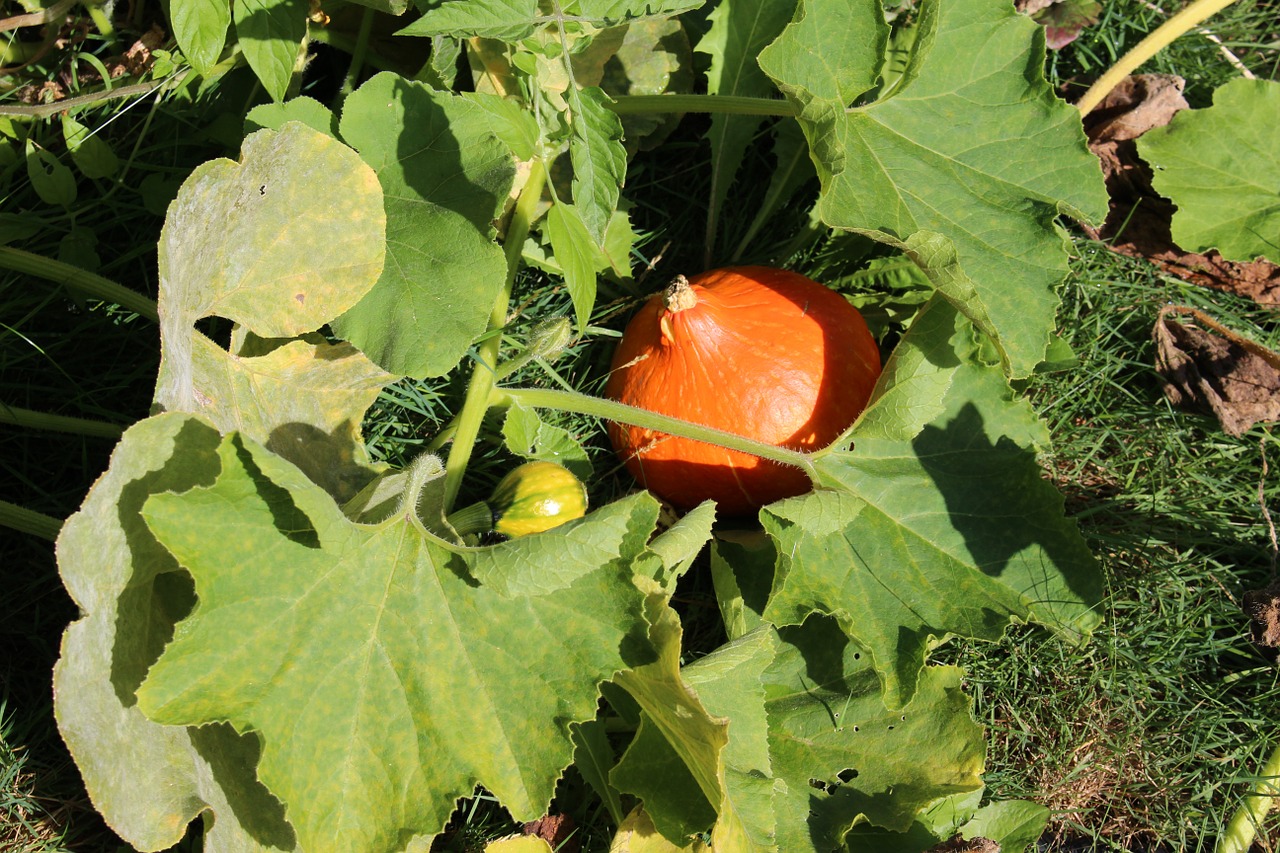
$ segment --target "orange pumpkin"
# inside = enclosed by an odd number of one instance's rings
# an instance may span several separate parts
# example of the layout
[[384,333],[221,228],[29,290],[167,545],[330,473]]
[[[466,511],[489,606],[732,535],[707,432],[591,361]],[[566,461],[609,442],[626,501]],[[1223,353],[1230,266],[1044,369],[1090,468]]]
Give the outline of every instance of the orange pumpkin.
[[[605,395],[613,400],[804,452],[833,442],[864,410],[881,369],[878,347],[860,313],[839,294],[799,274],[766,267],[739,267],[709,271],[687,281],[682,276],[648,301],[630,322],[615,353]],[[766,503],[807,492],[812,486],[803,471],[743,453],[634,426],[610,422],[607,427],[612,443],[635,478],[656,495],[683,509],[709,498],[716,500],[721,516],[750,514]]]

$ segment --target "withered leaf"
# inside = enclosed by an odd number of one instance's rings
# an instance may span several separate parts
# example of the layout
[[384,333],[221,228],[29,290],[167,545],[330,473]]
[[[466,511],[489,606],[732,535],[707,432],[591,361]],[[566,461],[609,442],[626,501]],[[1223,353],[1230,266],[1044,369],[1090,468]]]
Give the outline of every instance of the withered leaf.
[[1173,242],[1170,230],[1174,205],[1152,189],[1150,168],[1138,156],[1134,140],[1152,128],[1164,126],[1178,111],[1188,106],[1182,95],[1185,81],[1173,75],[1150,74],[1129,76],[1084,119],[1090,147],[1100,159],[1110,200],[1110,211],[1101,228],[1083,227],[1090,237],[1104,242],[1114,251],[1131,257],[1147,259],[1169,274],[1201,286],[1236,293],[1266,305],[1280,305],[1280,267],[1262,260],[1242,264],[1225,260],[1215,250],[1202,254],[1185,251]]
[[1251,621],[1252,639],[1257,646],[1275,653],[1280,653],[1280,579],[1276,579],[1264,589],[1246,591],[1242,609]]
[[[1280,420],[1280,355],[1228,329],[1197,310],[1179,306],[1166,306],[1159,315],[1153,334],[1157,346],[1156,365],[1163,379],[1166,396],[1176,405],[1212,411],[1228,435],[1240,436],[1257,422]],[[1190,315],[1199,326],[1178,321],[1173,314]]]

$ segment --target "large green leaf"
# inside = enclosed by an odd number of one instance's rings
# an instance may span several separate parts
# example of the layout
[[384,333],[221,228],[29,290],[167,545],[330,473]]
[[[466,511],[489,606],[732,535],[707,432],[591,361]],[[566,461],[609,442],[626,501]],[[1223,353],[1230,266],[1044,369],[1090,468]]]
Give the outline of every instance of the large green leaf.
[[1215,247],[1226,259],[1247,262],[1261,255],[1280,263],[1280,133],[1280,81],[1235,79],[1216,90],[1212,107],[1178,112],[1166,127],[1151,129],[1137,140],[1139,154],[1153,166],[1153,187],[1178,205],[1172,221],[1172,237],[1179,246],[1198,253]]
[[[656,827],[672,842],[682,843],[686,833],[703,829],[708,798],[716,803],[712,847],[743,853],[770,851],[829,853],[839,847],[846,832],[859,820],[898,831],[907,830],[921,809],[941,797],[979,789],[984,747],[979,726],[973,720],[955,668],[929,667],[912,702],[904,709],[887,708],[869,661],[832,620],[818,616],[799,628],[776,629],[765,624],[661,680],[672,691],[680,684],[687,698],[658,716],[728,722],[728,739],[695,739],[685,727],[674,737],[662,737],[670,727],[642,728],[613,777],[630,779]],[[646,721],[653,719],[646,698]]]
[[829,620],[814,618],[798,629],[783,629],[779,654],[764,676],[772,775],[784,784],[775,804],[778,851],[833,850],[854,823],[863,820],[888,829],[906,829],[920,810],[940,797],[980,788],[985,746],[981,727],[971,718],[970,700],[961,690],[961,671],[953,667],[928,667],[920,674],[919,687],[910,704],[900,710],[886,705],[871,667],[855,644],[842,642],[841,630]]
[[493,128],[494,116],[472,101],[382,72],[346,99],[340,126],[343,136],[375,171],[385,193],[387,262],[375,288],[332,326],[386,370],[417,377],[441,375],[453,368],[476,337],[483,333],[506,274],[505,260],[492,225],[511,189],[516,170],[512,154]]
[[983,341],[949,304],[935,298],[904,338],[885,370],[887,388],[850,434],[853,448],[830,453],[817,461],[826,488],[764,508],[761,519],[778,546],[778,568],[765,617],[779,625],[801,623],[813,611],[834,615],[852,638],[868,650],[892,707],[910,702],[929,649],[948,636],[995,640],[1012,620],[1040,622],[1068,639],[1079,640],[1098,622],[1101,576],[1074,523],[1064,517],[1062,497],[1044,478],[1035,453],[1047,435],[1028,404],[1015,398],[998,367],[982,362]]
[[982,838],[995,843],[1011,853],[1021,853],[1040,839],[1050,814],[1046,807],[1031,802],[1016,800],[996,801],[980,807],[984,792],[977,790],[943,798],[931,804],[917,815],[911,826],[904,831],[895,832],[864,824],[856,827],[846,838],[847,853],[917,853],[939,847],[958,837],[967,840]]
[[1094,221],[1105,215],[1106,203],[1099,164],[1086,147],[1077,112],[1057,98],[1043,78],[1044,46],[1041,28],[999,0],[932,0],[923,6],[915,57],[896,87],[865,105],[882,65],[885,27],[877,0],[802,1],[796,19],[760,57],[760,64],[796,106],[822,183],[818,210],[825,223],[901,244],[918,234],[935,234],[949,244],[962,274],[941,287],[943,294],[982,327],[994,332],[1010,375],[1027,376],[1044,357],[1058,302],[1055,289],[1067,272],[1064,238],[1053,221],[1060,213]]
[[357,302],[371,288],[382,268],[384,221],[378,178],[353,152],[334,139],[292,121],[278,131],[261,130],[245,139],[240,163],[222,159],[207,162],[192,172],[169,209],[159,246],[162,359],[155,400],[166,410],[199,412],[207,401],[198,385],[196,320],[213,315],[224,317],[263,337],[288,337],[315,330]]
[[392,851],[441,831],[456,800],[483,783],[521,820],[543,814],[561,770],[572,758],[569,723],[595,717],[599,683],[630,665],[645,663],[644,595],[630,582],[629,563],[641,550],[658,512],[655,501],[642,493],[556,530],[479,551],[452,546],[424,531],[417,514],[440,506],[439,480],[419,482],[397,513],[378,525],[354,525],[328,496],[297,469],[247,438],[232,434],[217,448],[222,470],[212,485],[150,498],[142,510],[151,531],[193,576],[198,603],[139,687],[139,705],[150,719],[173,726],[228,721],[240,731],[257,731],[263,745],[257,776],[282,800],[304,850]]
[[191,582],[147,528],[139,512],[150,495],[212,484],[219,469],[217,450],[221,437],[212,426],[173,412],[148,419],[130,428],[112,455],[110,467],[89,492],[81,509],[64,524],[56,546],[62,579],[82,615],[66,629],[54,675],[55,713],[59,729],[75,760],[93,804],[116,833],[139,850],[164,850],[182,840],[190,821],[205,813],[204,849],[210,853],[247,853],[294,849],[293,831],[284,819],[282,806],[255,778],[259,747],[252,735],[239,735],[226,725],[191,728],[164,726],[147,720],[137,708],[136,690],[172,635],[174,623],[189,611],[194,601]]
[[[171,209],[161,241],[162,366],[156,401],[169,412],[130,428],[113,456],[110,469],[65,527],[58,546],[59,571],[84,615],[67,630],[57,671],[56,715],[97,806],[117,832],[140,849],[159,850],[178,842],[191,818],[206,812],[204,850],[215,851],[293,850],[294,842],[281,805],[255,778],[259,742],[224,725],[190,728],[163,726],[147,721],[136,708],[136,689],[195,600],[190,579],[147,529],[139,513],[149,495],[211,484],[219,471],[219,433],[238,429],[299,465],[323,490],[341,500],[373,475],[359,431],[365,411],[390,377],[347,344],[259,337],[248,328],[273,336],[318,327],[370,288],[381,269],[382,202],[375,175],[348,148],[301,125],[283,126],[246,139],[243,164],[220,160],[200,168],[184,185]],[[238,320],[228,352],[192,328],[196,319],[214,313]],[[301,202],[318,196],[327,200],[319,211]]]

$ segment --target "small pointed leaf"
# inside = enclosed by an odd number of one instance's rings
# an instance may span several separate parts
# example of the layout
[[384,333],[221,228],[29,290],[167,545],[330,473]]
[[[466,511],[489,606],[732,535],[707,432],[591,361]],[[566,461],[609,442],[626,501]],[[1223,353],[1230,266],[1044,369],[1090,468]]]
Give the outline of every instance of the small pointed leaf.
[[308,0],[237,0],[232,5],[237,40],[246,60],[273,101],[283,101],[289,89],[298,61],[302,43],[307,31]]
[[226,35],[232,20],[232,4],[223,0],[171,0],[169,10],[173,33],[183,54],[198,72],[205,74],[218,62],[226,41]]

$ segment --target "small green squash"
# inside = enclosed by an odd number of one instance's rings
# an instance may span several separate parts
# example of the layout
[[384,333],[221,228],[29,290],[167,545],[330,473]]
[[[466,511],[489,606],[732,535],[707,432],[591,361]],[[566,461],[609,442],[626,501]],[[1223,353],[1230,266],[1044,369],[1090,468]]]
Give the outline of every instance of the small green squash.
[[511,471],[498,483],[487,502],[492,514],[494,532],[510,537],[518,537],[544,531],[585,515],[587,507],[586,487],[569,471],[559,464],[543,461],[532,461],[520,465]]

